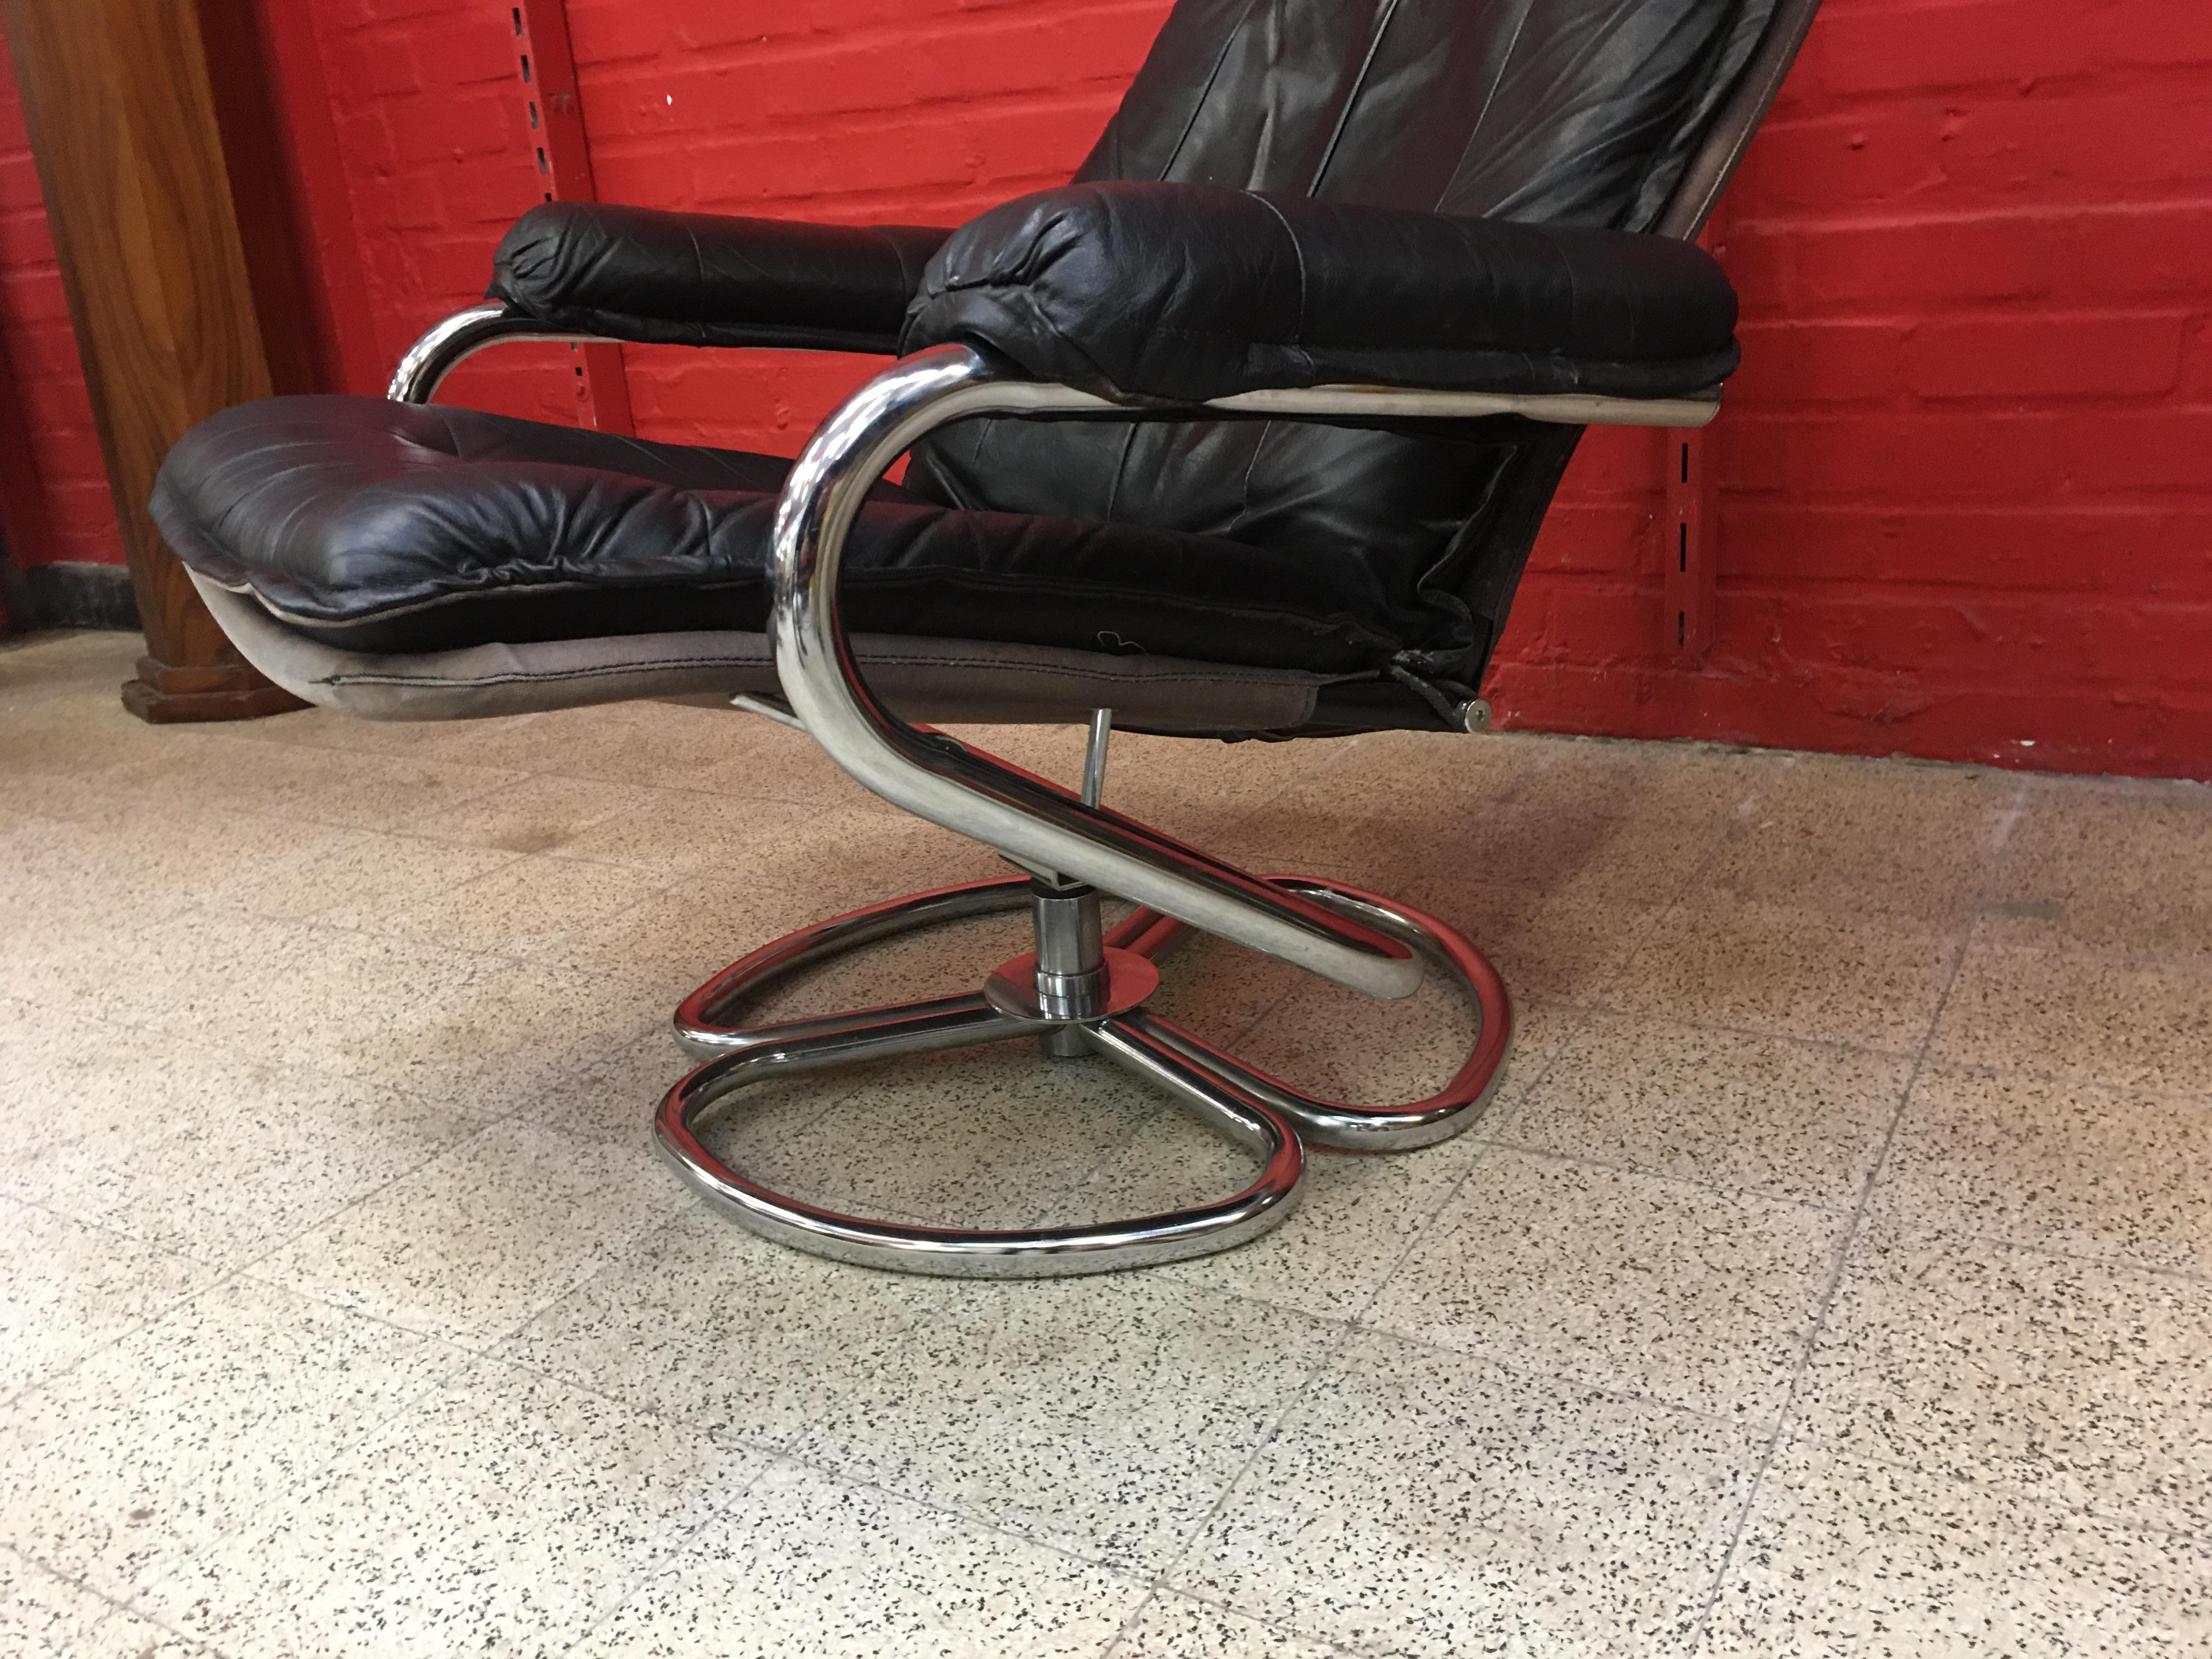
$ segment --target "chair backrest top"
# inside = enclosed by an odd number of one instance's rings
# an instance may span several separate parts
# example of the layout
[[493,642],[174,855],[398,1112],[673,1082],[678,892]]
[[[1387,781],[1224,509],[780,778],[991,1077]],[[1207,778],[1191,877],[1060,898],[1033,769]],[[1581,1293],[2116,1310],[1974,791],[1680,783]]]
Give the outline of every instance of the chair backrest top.
[[1725,105],[1787,11],[1810,11],[1818,0],[1179,0],[1118,111],[1078,176],[1188,181],[1466,215],[1640,229],[1656,227]]

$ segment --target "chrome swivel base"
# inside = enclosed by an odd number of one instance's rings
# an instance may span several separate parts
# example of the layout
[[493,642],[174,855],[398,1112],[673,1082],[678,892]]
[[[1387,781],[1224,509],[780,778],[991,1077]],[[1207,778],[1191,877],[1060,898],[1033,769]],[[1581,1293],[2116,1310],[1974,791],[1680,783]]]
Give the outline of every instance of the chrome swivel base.
[[[1307,878],[1270,877],[1272,885],[1334,910],[1412,948],[1469,1000],[1480,1021],[1477,1042],[1459,1071],[1437,1095],[1402,1107],[1373,1109],[1320,1100],[1254,1069],[1146,1009],[1162,958],[1188,932],[1183,923],[1145,908],[1101,931],[1095,892],[1016,877],[926,891],[856,911],[792,933],[741,959],[685,1000],[675,1016],[678,1042],[704,1063],[671,1090],[655,1117],[655,1143],[686,1181],[734,1220],[762,1236],[812,1253],[872,1267],[940,1275],[1003,1278],[1073,1274],[1156,1265],[1230,1248],[1262,1235],[1287,1218],[1297,1200],[1305,1143],[1363,1151],[1404,1150],[1438,1142],[1473,1124],[1496,1084],[1511,1039],[1510,1002],[1493,968],[1466,939],[1431,916],[1351,888]],[[1014,1037],[1041,1037],[1047,1054],[1099,1054],[1146,1080],[1262,1164],[1244,1191],[1199,1207],[1109,1224],[992,1231],[916,1226],[846,1215],[774,1192],[719,1160],[698,1139],[702,1122],[738,1107],[744,1089],[769,1078]],[[1037,918],[1038,949],[1000,966],[978,993],[768,1024],[744,1024],[745,1003],[769,983],[834,956],[914,929],[1030,905]]]

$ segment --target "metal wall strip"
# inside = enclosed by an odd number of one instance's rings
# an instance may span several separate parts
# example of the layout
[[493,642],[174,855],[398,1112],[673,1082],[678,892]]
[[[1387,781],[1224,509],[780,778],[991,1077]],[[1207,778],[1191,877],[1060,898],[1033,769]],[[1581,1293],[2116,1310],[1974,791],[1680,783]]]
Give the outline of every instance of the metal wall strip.
[[[535,165],[544,200],[597,200],[564,0],[518,0],[509,9]],[[634,434],[635,426],[621,345],[607,342],[573,345],[580,416],[586,426],[627,435]]]

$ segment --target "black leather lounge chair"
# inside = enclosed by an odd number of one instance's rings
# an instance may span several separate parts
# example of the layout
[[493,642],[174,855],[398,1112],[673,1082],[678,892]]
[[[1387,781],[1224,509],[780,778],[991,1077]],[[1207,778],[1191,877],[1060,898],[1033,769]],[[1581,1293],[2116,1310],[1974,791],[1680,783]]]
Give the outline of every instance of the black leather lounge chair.
[[[1035,872],[894,900],[767,945],[684,1003],[676,1036],[702,1063],[662,1103],[656,1139],[697,1189],[755,1231],[824,1255],[928,1273],[1017,1275],[1128,1267],[1228,1247],[1279,1223],[1294,1202],[1304,1142],[1376,1150],[1420,1147],[1467,1127],[1487,1097],[1510,1042],[1510,1006],[1492,969],[1457,933],[1401,904],[1319,880],[1254,878],[1096,803],[1109,724],[1188,736],[1305,738],[1395,728],[1474,731],[1487,716],[1477,694],[1533,538],[1584,424],[1700,425],[1737,360],[1733,290],[1693,238],[1769,106],[1818,0],[1182,0],[1076,182],[1000,206],[957,229],[825,227],[563,203],[533,209],[499,246],[489,303],[440,323],[403,362],[387,400],[303,396],[235,407],[187,434],[162,469],[154,512],[225,629],[269,677],[311,701],[375,719],[443,720],[641,697],[706,696],[794,719],[866,787]],[[1218,1204],[1113,1224],[987,1234],[860,1219],[777,1194],[718,1161],[695,1130],[764,1075],[1026,1035],[1119,1060],[1257,1155],[1259,1179]],[[552,338],[856,349],[898,357],[824,422],[796,462],[548,427],[430,404],[453,365],[498,341]],[[1449,977],[1480,1012],[1477,1047],[1437,1097],[1387,1110],[1323,1102],[1250,1069],[1146,1009],[1158,958],[1188,926],[1383,998],[1407,994],[1429,969]],[[763,1027],[744,1023],[747,998],[778,974],[911,927],[1029,905],[1037,942],[969,995]],[[1093,751],[1080,798],[908,721],[1089,720]],[[1101,891],[1141,907],[1102,931]],[[909,451],[903,484],[878,482]]]

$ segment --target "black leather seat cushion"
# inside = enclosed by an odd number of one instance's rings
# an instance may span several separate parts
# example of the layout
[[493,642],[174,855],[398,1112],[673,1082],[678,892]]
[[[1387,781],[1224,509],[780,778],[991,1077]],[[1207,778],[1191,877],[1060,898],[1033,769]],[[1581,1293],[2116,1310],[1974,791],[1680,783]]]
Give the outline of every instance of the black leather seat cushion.
[[[618,634],[765,627],[771,526],[787,461],[746,453],[665,445],[456,409],[340,397],[295,397],[243,404],[203,422],[178,443],[161,471],[155,517],[179,556],[217,583],[252,592],[280,620],[349,651],[404,652]],[[1361,559],[1299,560],[1237,540],[1126,525],[955,509],[885,484],[876,489],[848,542],[841,592],[847,627],[860,631],[1170,655],[1228,664],[1337,672],[1371,672],[1443,624],[1430,609],[1382,590]]]

